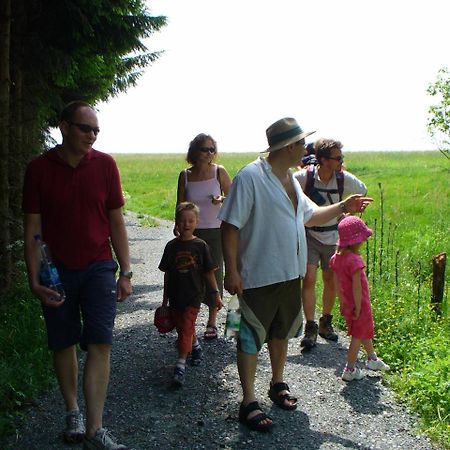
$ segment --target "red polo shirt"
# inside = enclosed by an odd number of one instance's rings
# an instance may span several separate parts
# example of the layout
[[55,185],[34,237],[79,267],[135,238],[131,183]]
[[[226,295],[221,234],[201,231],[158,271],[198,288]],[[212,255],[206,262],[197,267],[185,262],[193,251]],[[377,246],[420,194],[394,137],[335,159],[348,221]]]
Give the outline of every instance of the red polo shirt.
[[72,167],[59,156],[54,148],[39,156],[30,162],[25,175],[22,206],[24,213],[40,214],[42,222],[42,238],[48,244],[54,261],[64,264],[67,268],[75,270],[84,269],[94,261],[112,259],[112,253],[109,240],[110,234],[108,211],[122,207],[124,203],[118,170],[114,159],[109,155],[92,149],[85,155],[76,168]]

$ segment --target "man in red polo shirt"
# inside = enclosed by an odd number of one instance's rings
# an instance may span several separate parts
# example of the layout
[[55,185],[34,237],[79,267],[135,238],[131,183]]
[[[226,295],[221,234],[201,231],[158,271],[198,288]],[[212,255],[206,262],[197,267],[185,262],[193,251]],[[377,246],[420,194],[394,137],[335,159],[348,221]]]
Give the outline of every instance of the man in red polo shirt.
[[[54,353],[55,371],[66,407],[66,428],[63,434],[65,441],[71,443],[84,441],[84,449],[127,449],[124,445],[116,444],[101,424],[109,379],[111,346],[117,301],[124,301],[132,292],[129,250],[127,235],[122,210],[124,203],[118,170],[113,158],[92,148],[99,131],[96,111],[87,103],[77,101],[68,104],[61,114],[59,127],[63,138],[62,143],[31,161],[26,170],[23,196],[25,255],[30,289],[41,302],[47,329],[49,347]],[[57,299],[57,293],[39,283],[39,249],[34,237],[38,233],[47,244],[62,280],[66,295],[62,301]],[[77,400],[78,362],[76,344],[87,350],[83,385],[86,407],[86,430]],[[120,273],[117,283],[115,276],[118,266],[113,259],[110,241],[120,267]]]

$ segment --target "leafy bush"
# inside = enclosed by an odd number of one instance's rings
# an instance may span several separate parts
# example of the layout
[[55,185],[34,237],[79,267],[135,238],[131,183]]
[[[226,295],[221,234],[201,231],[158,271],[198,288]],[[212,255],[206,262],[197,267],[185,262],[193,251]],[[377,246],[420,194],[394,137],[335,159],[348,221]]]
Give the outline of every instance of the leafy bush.
[[29,404],[33,398],[52,384],[53,378],[51,355],[47,348],[47,339],[40,304],[31,294],[24,282],[5,297],[1,298],[0,313],[0,437],[14,431],[14,418],[22,408]]

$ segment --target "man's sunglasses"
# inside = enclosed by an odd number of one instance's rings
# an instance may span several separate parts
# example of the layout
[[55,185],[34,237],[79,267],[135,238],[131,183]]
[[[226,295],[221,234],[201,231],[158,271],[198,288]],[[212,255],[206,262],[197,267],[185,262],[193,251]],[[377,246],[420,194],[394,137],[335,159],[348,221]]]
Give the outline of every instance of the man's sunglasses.
[[332,157],[326,157],[326,159],[338,161],[338,162],[343,161],[344,157],[343,154],[342,156]]
[[213,147],[200,147],[199,150],[200,151],[204,153],[209,153],[213,154],[216,153],[216,149]]
[[82,132],[88,134],[92,132],[93,132],[96,137],[100,131],[101,130],[97,127],[91,127],[90,125],[79,123],[72,122],[68,122],[70,126],[71,125],[75,126]]

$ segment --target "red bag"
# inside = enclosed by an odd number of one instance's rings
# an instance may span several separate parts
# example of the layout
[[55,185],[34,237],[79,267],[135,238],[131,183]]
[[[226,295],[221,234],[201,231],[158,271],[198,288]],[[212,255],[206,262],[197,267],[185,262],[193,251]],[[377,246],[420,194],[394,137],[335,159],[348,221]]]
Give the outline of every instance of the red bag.
[[169,307],[165,306],[160,306],[155,310],[154,319],[154,324],[157,328],[160,333],[167,333],[171,331],[176,327],[171,316]]

